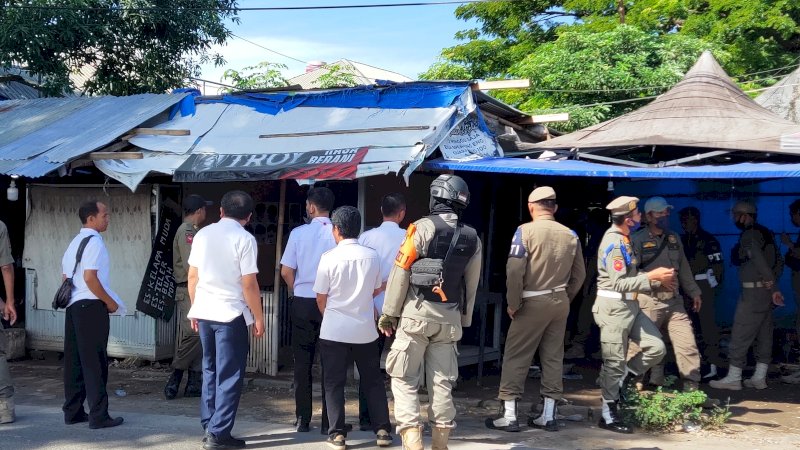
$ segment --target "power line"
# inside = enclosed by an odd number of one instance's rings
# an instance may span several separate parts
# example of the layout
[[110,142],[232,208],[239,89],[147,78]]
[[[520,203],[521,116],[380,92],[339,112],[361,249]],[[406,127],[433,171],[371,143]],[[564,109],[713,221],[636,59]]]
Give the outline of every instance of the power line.
[[260,7],[228,7],[206,8],[178,7],[123,7],[119,8],[101,7],[93,7],[45,5],[16,5],[10,4],[2,6],[5,9],[42,10],[96,11],[133,12],[158,11],[204,11],[227,12],[258,11],[291,11],[314,10],[357,9],[403,7],[432,6],[481,3],[510,2],[515,0],[455,0],[453,1],[431,1],[425,2],[391,3],[336,5],[292,6]]
[[231,36],[240,39],[253,45],[268,51],[289,59],[305,64],[308,64],[309,62],[290,56],[267,47],[250,40],[242,37],[235,34],[231,34]]

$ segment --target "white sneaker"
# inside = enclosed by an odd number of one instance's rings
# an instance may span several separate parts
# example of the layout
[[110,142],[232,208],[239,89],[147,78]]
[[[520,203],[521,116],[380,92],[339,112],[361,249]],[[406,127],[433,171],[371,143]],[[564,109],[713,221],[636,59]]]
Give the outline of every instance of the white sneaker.
[[800,371],[787,375],[782,376],[781,379],[782,382],[788,384],[800,384]]
[[750,388],[754,388],[758,390],[762,390],[767,388],[768,386],[765,378],[758,378],[752,377],[743,381],[743,386]]

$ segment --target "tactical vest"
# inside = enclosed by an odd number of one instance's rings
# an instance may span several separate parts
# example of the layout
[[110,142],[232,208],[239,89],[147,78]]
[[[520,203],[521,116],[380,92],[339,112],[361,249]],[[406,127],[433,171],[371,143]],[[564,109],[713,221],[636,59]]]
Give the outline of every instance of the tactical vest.
[[[766,261],[772,271],[776,274],[776,278],[780,275],[779,272],[781,271],[778,267],[782,268],[783,264],[779,250],[775,240],[774,233],[769,229],[759,223],[755,223],[752,228],[759,232],[762,236],[764,244],[761,249],[761,250],[765,252],[765,256],[772,256],[772,258]],[[768,246],[773,246],[773,251],[767,254],[766,250]]]
[[[464,274],[470,260],[477,250],[478,240],[477,232],[471,227],[458,224],[461,230],[457,241],[447,261],[443,266],[441,274],[441,285],[448,302],[444,302],[441,296],[433,291],[434,286],[412,285],[417,291],[418,298],[437,303],[452,304],[456,305],[464,303],[465,287]],[[436,226],[434,236],[429,245],[425,259],[443,261],[446,256],[455,232],[455,228],[451,227],[438,215],[426,217]],[[416,268],[412,265],[412,274]]]

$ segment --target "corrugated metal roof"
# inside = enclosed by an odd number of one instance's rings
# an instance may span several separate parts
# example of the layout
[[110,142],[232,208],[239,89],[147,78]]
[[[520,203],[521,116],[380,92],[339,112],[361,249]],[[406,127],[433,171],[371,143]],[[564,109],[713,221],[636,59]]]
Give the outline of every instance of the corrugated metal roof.
[[42,96],[39,90],[35,89],[35,88],[21,82],[12,80],[7,80],[3,81],[0,81],[0,100],[23,99],[31,99],[38,98]]
[[8,101],[0,102],[0,162],[0,172],[31,177],[42,176],[71,160],[108,145],[127,132],[168,109],[187,95],[144,94],[129,97],[53,98]]

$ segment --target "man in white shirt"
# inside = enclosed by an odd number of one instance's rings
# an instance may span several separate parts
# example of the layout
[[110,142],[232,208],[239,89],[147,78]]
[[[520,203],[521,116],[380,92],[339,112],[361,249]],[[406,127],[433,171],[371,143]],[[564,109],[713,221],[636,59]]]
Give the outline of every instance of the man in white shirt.
[[[114,427],[123,423],[123,417],[111,418],[108,412],[108,397],[106,388],[108,379],[108,367],[107,346],[110,328],[109,314],[118,312],[124,316],[125,308],[117,295],[110,289],[109,282],[110,261],[108,252],[100,233],[107,230],[109,223],[109,214],[106,204],[93,200],[81,204],[78,213],[83,227],[70,244],[62,258],[62,279],[69,277],[74,281],[71,297],[66,309],[64,340],[64,381],[65,401],[62,408],[66,424],[74,424],[88,421],[91,429]],[[86,239],[80,263],[76,264],[78,249]],[[89,413],[84,412],[83,404],[88,399]]]
[[[380,226],[362,233],[358,240],[359,244],[371,248],[377,252],[381,263],[381,271],[382,287],[379,293],[373,299],[376,311],[376,318],[381,315],[384,299],[384,289],[399,249],[405,238],[406,230],[398,225],[404,220],[406,211],[406,202],[402,193],[390,193],[383,197],[381,204],[381,210],[383,221]],[[371,430],[372,426],[369,421],[368,404],[360,386],[359,391],[359,424],[362,431]],[[378,355],[382,355],[385,343],[385,336],[379,332],[378,345]]]
[[369,406],[370,421],[377,435],[377,445],[382,447],[391,445],[389,414],[385,389],[380,370],[380,359],[377,349],[378,334],[376,330],[373,299],[382,286],[380,259],[375,251],[359,244],[356,239],[360,228],[361,220],[358,210],[351,206],[343,206],[334,211],[332,218],[332,230],[337,246],[322,255],[313,288],[316,293],[316,301],[323,318],[320,331],[320,354],[323,367],[323,380],[327,412],[330,423],[327,442],[331,448],[344,450],[347,433],[345,426],[345,405],[344,390],[347,378],[347,367],[352,358],[355,362],[361,376],[361,386]]
[[221,220],[202,229],[195,234],[189,259],[188,288],[192,306],[188,314],[194,329],[199,333],[203,351],[203,381],[201,399],[201,424],[206,431],[203,446],[207,450],[216,449],[245,448],[245,441],[231,437],[239,402],[249,347],[247,327],[254,324],[253,335],[260,338],[264,333],[264,317],[257,278],[257,245],[254,237],[243,228],[251,218],[254,205],[252,198],[243,191],[230,191],[223,196],[220,210]]
[[[290,313],[292,320],[292,343],[294,358],[294,380],[296,411],[296,432],[308,432],[312,411],[312,369],[322,318],[316,303],[316,295],[313,288],[321,255],[336,246],[332,232],[332,227],[329,215],[334,203],[334,194],[330,189],[323,187],[315,187],[308,191],[306,203],[306,212],[311,219],[310,223],[298,227],[291,231],[281,262],[281,275],[290,290]],[[323,393],[323,407],[322,432],[327,428]]]

